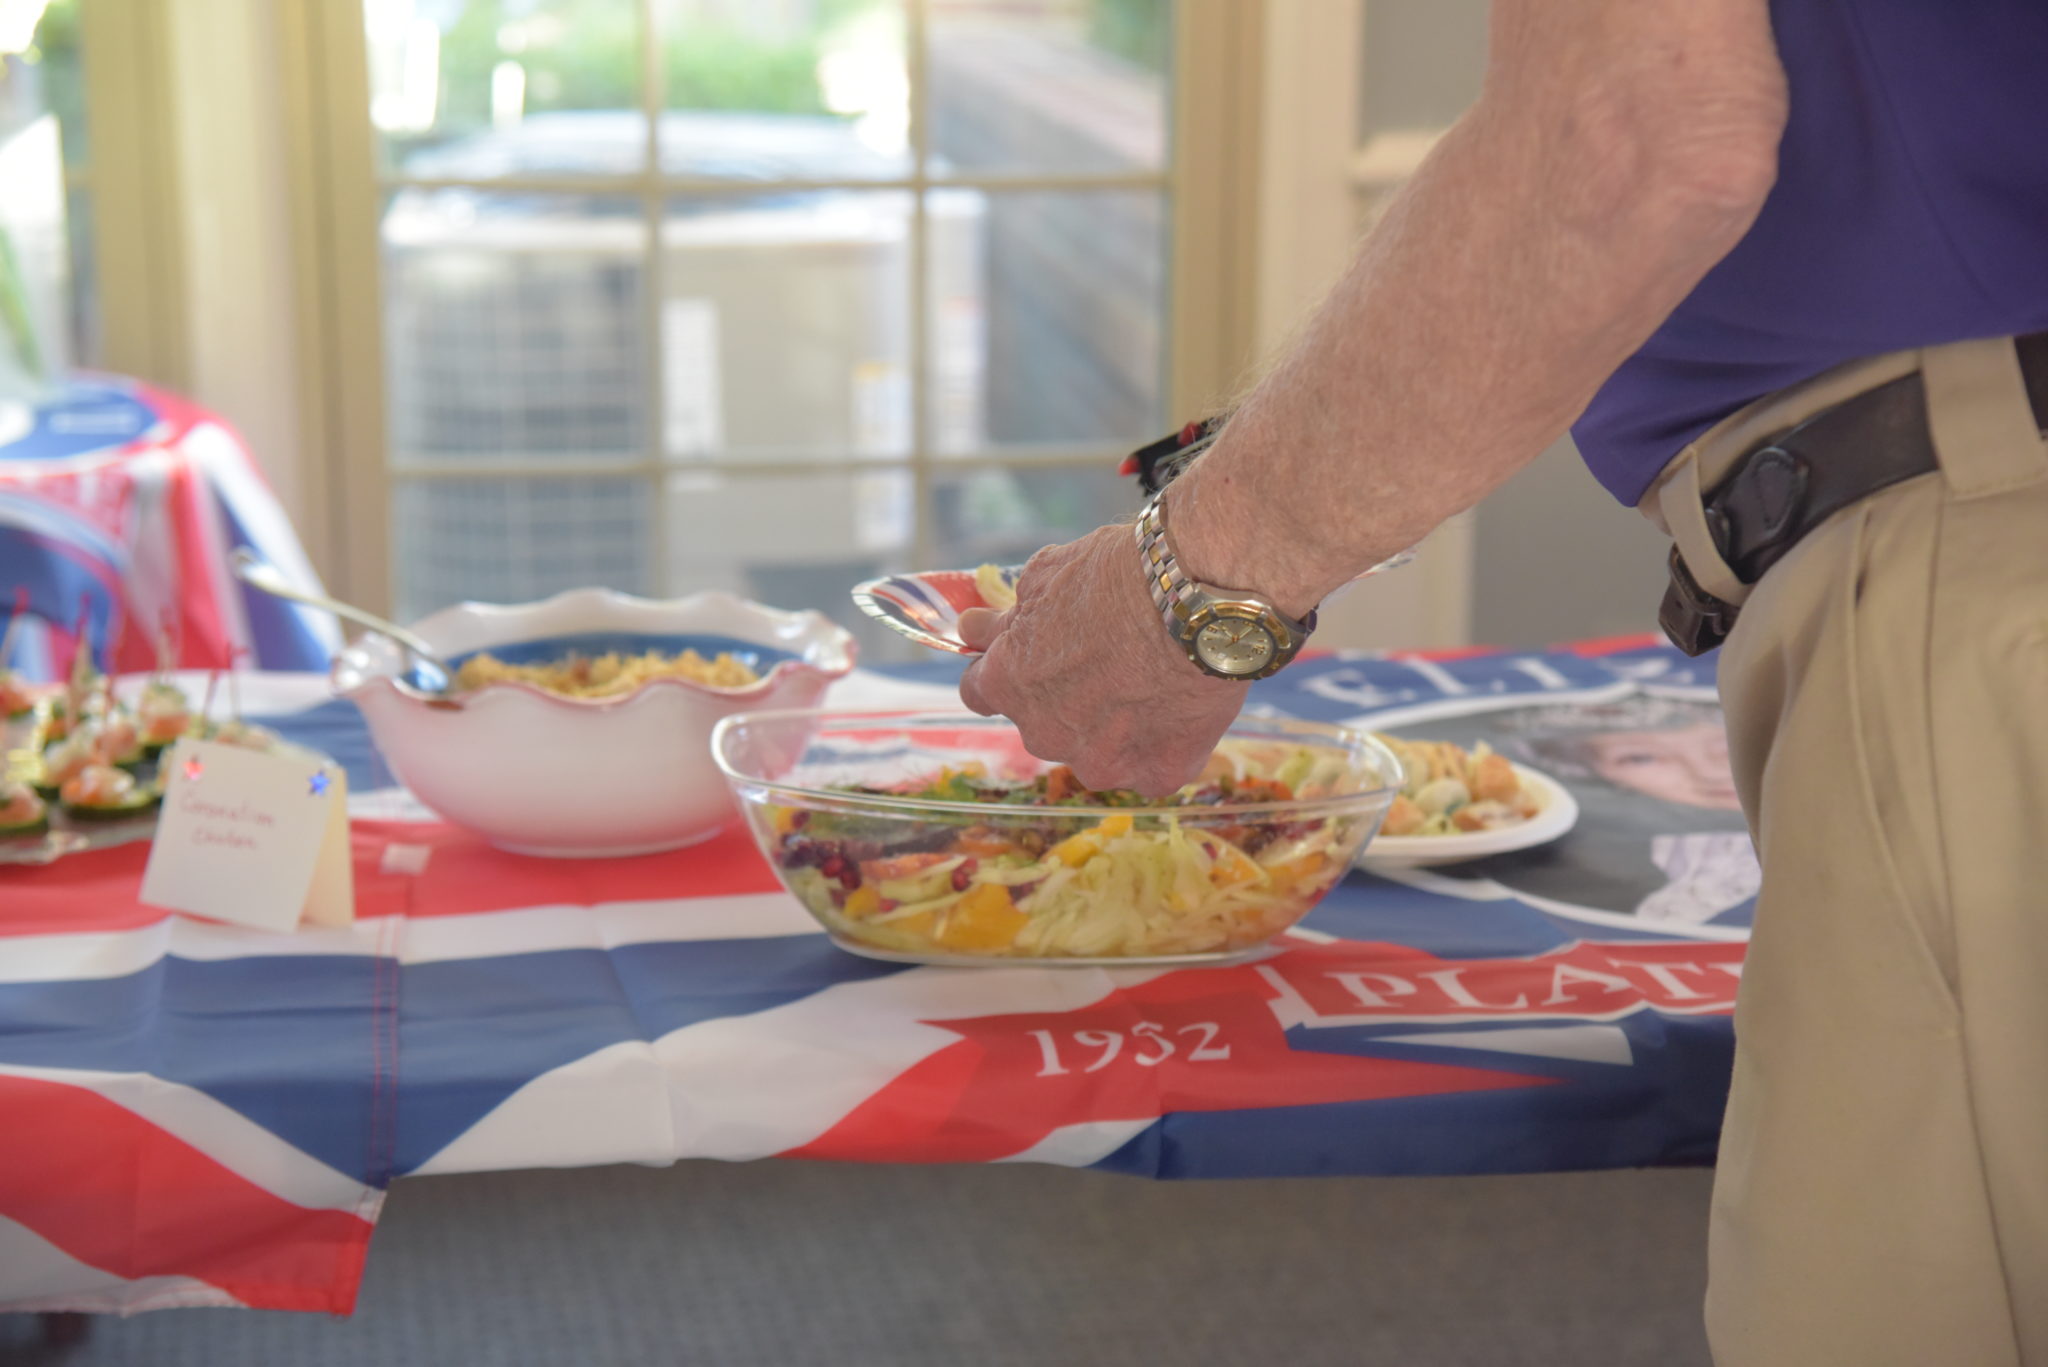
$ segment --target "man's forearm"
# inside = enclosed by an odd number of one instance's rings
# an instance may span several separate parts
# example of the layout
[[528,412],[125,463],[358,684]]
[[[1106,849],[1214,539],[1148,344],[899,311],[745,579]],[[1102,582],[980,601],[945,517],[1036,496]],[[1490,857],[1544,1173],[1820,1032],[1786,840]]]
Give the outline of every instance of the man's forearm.
[[1403,191],[1299,340],[1232,418],[1217,445],[1176,484],[1168,506],[1174,539],[1191,572],[1213,583],[1265,591],[1295,613],[1480,499],[1560,437],[1602,383],[1745,232],[1769,186],[1784,93],[1761,0],[1499,0],[1488,89]]

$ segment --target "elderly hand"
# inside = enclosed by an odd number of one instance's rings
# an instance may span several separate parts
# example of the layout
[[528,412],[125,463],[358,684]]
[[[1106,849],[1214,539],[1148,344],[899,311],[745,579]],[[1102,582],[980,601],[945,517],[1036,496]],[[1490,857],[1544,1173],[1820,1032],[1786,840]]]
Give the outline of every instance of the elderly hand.
[[986,652],[969,667],[959,688],[965,705],[983,715],[1003,714],[1015,721],[1026,749],[1043,760],[1067,763],[1081,782],[1094,789],[1132,788],[1148,796],[1164,796],[1195,777],[1244,703],[1248,684],[1214,678],[1198,669],[1170,640],[1148,595],[1130,526],[1106,526],[1070,544],[1045,548],[1029,561],[1017,585],[1018,603],[1005,613],[973,608],[960,619],[962,639]]

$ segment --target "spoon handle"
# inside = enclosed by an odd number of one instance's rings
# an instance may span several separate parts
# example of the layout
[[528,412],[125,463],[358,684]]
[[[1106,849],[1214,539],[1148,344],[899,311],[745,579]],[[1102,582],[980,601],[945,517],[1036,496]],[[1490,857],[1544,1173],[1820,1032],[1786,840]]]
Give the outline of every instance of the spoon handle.
[[247,548],[236,549],[232,559],[234,572],[243,582],[272,595],[326,611],[394,641],[418,657],[439,667],[443,667],[433,648],[411,632],[354,606],[298,589],[283,579],[276,571]]

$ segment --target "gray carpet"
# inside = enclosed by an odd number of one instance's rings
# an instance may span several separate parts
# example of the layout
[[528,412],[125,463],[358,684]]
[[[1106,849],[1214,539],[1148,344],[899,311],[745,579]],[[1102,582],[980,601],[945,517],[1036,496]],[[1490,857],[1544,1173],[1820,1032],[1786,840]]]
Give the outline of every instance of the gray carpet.
[[1687,1367],[1708,1362],[1699,1324],[1707,1173],[1634,1172],[1507,1179],[1347,1180],[1174,1184],[1025,1166],[964,1169],[689,1163],[669,1169],[624,1168],[407,1180],[396,1187],[372,1252],[361,1304],[352,1320],[245,1311],[179,1311],[97,1322],[83,1347],[54,1351],[37,1346],[33,1320],[0,1316],[0,1362],[12,1367],[609,1367],[621,1363],[729,1367],[1193,1367],[1280,1362],[1296,1367],[1548,1367],[1552,1364]]

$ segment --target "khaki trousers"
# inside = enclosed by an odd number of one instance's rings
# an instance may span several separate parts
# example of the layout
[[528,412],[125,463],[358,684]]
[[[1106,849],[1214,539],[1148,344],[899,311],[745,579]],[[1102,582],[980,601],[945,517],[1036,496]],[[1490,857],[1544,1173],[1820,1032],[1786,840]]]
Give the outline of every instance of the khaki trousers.
[[1737,414],[1680,455],[1645,501],[1707,588],[1743,590],[1706,538],[1696,500],[1743,451],[1843,397],[1917,368],[1923,372],[1941,469],[1848,507],[1808,536],[1752,589],[1718,667],[1735,771],[1765,874],[1736,1014],[1737,1056],[1713,1199],[1707,1325],[1719,1367],[2048,1367],[2048,450],[2033,423],[2010,342],[1992,340],[1897,354],[1850,366]]

